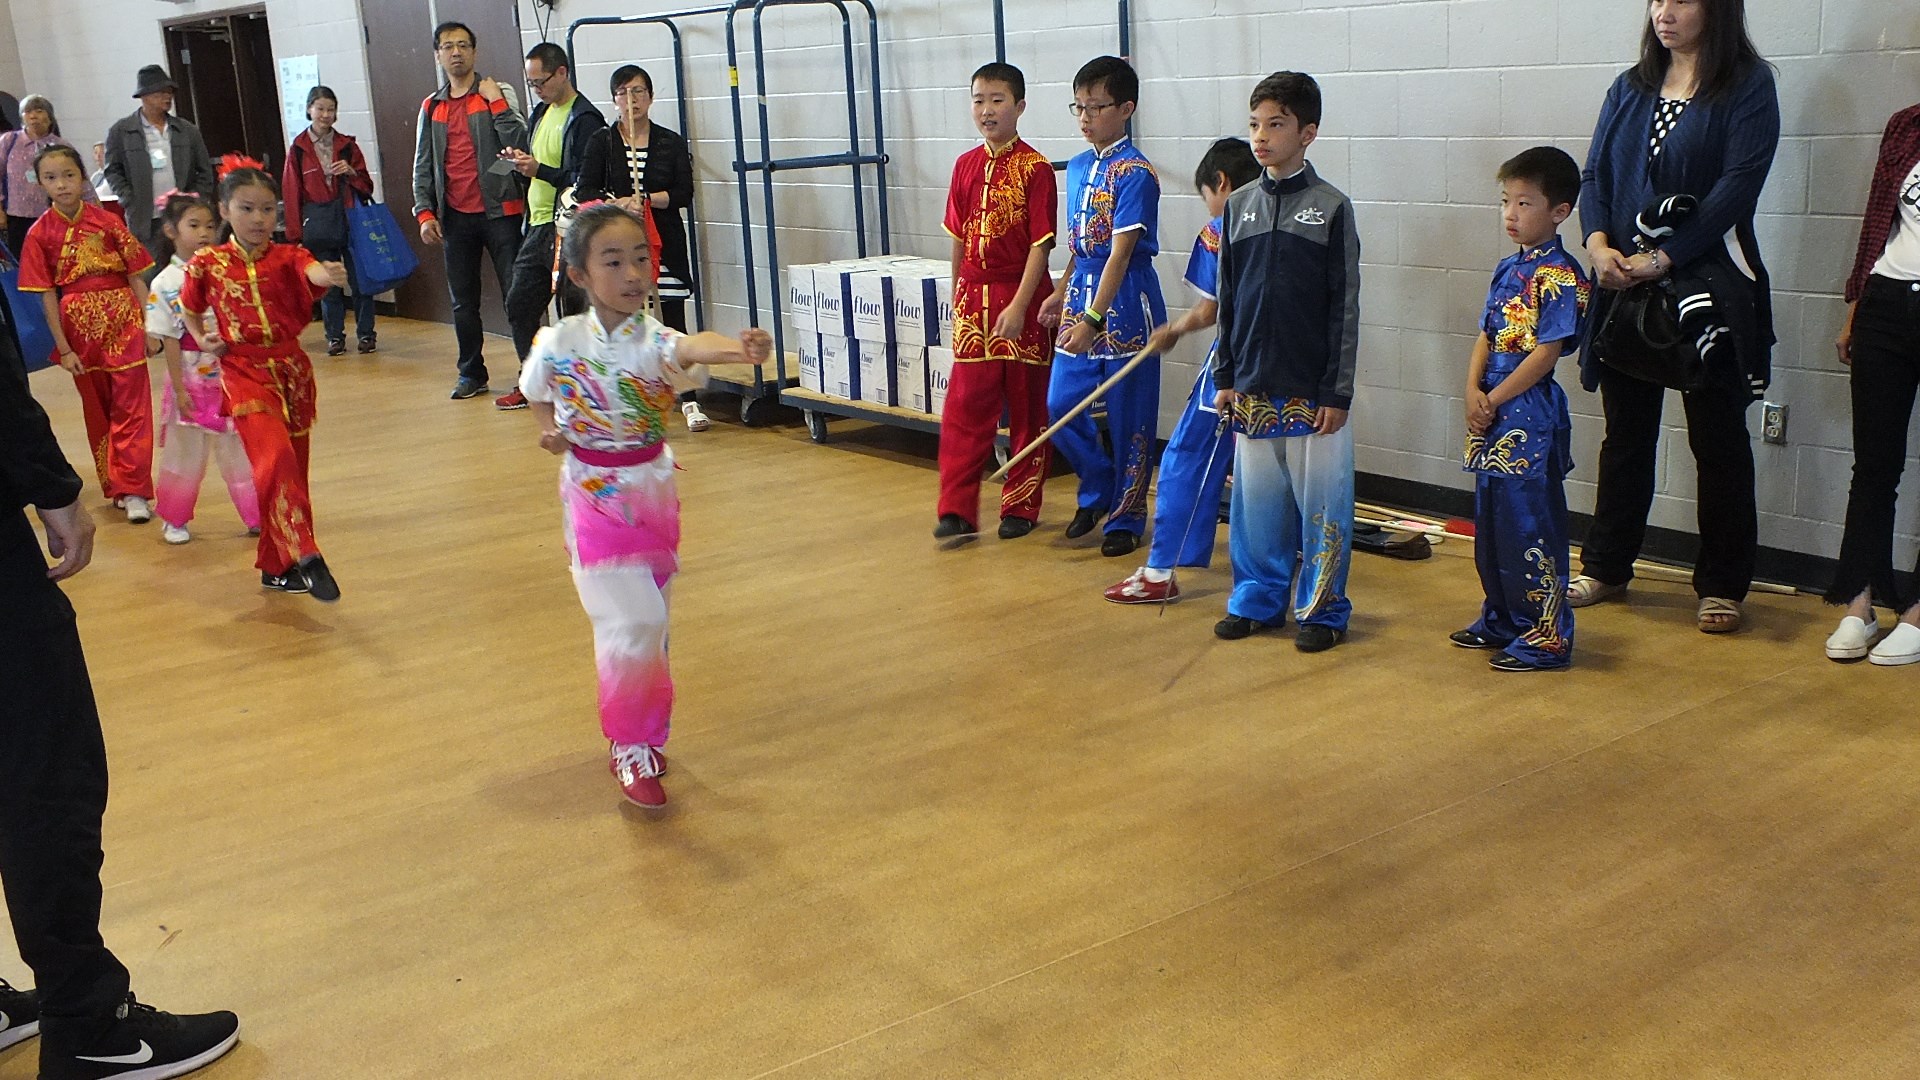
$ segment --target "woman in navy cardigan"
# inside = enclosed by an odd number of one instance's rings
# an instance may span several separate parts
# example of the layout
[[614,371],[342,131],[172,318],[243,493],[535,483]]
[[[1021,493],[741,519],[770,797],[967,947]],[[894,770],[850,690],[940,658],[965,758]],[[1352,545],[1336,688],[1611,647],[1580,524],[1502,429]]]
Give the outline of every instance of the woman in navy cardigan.
[[[1697,467],[1699,551],[1694,574],[1698,628],[1709,633],[1737,631],[1754,567],[1758,536],[1753,457],[1745,413],[1769,383],[1773,330],[1768,278],[1754,239],[1754,213],[1777,148],[1780,120],[1773,73],[1746,35],[1744,0],[1652,0],[1638,64],[1615,80],[1608,93],[1590,147],[1579,208],[1595,278],[1602,287],[1588,329],[1599,326],[1616,291],[1666,275],[1676,267],[1713,271],[1717,312],[1732,330],[1733,350],[1715,349],[1705,389],[1683,394],[1690,443]],[[1643,545],[1655,487],[1656,448],[1665,389],[1609,369],[1582,350],[1582,385],[1601,392],[1607,429],[1600,456],[1594,520],[1583,548],[1583,572],[1569,584],[1569,603],[1579,608],[1623,594]],[[1635,217],[1660,195],[1689,194],[1700,200],[1697,210],[1654,250],[1637,253]]]

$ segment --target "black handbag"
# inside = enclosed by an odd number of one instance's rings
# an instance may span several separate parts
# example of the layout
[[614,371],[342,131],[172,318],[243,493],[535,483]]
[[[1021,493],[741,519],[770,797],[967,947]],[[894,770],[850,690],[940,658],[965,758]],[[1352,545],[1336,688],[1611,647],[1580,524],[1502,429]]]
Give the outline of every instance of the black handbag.
[[1707,368],[1694,340],[1680,328],[1677,293],[1670,277],[1657,280],[1639,283],[1623,291],[1603,293],[1608,299],[1606,311],[1589,347],[1598,360],[1619,372],[1639,380],[1683,391],[1697,391],[1707,384]]
[[324,250],[344,250],[349,240],[345,200],[344,196],[349,189],[345,183],[336,182],[336,198],[323,202],[301,202],[301,224],[302,244],[308,247]]

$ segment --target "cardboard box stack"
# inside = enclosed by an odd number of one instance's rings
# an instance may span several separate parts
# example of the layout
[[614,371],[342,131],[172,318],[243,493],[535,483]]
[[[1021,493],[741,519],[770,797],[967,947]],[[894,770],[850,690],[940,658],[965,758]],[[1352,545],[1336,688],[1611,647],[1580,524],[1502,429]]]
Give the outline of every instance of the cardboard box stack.
[[948,340],[952,303],[948,264],[914,257],[883,256],[823,264],[796,265],[788,267],[786,304],[799,358],[802,388],[833,397],[939,415],[951,362]]

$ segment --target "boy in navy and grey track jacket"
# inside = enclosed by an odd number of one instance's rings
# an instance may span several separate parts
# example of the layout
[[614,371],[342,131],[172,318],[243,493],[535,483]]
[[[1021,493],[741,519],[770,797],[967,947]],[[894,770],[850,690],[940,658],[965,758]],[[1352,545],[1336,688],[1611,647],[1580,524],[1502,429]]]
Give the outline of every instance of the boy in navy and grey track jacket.
[[1320,179],[1304,158],[1322,115],[1320,90],[1310,75],[1281,71],[1262,81],[1251,95],[1250,142],[1267,175],[1228,200],[1219,272],[1219,341],[1213,369],[1219,407],[1231,407],[1237,439],[1229,548],[1235,579],[1226,617],[1215,626],[1216,635],[1231,640],[1283,624],[1290,609],[1299,626],[1295,645],[1303,652],[1325,651],[1344,640],[1351,606],[1345,594],[1354,514],[1352,433],[1346,424],[1353,397],[1359,326],[1359,244],[1352,205],[1343,193]]

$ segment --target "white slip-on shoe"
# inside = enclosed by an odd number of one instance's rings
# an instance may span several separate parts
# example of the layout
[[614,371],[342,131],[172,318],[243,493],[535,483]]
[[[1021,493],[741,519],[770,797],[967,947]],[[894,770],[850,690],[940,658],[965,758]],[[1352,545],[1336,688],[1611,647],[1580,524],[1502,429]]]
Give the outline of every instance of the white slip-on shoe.
[[1904,622],[1898,625],[1869,652],[1869,660],[1872,664],[1882,666],[1901,666],[1920,662],[1920,628]]
[[1837,662],[1857,661],[1867,656],[1872,642],[1880,629],[1875,615],[1869,622],[1848,614],[1841,620],[1839,626],[1825,642],[1825,653],[1828,658]]
[[187,543],[191,540],[191,534],[185,526],[178,526],[163,522],[162,538],[169,545],[179,545]]

